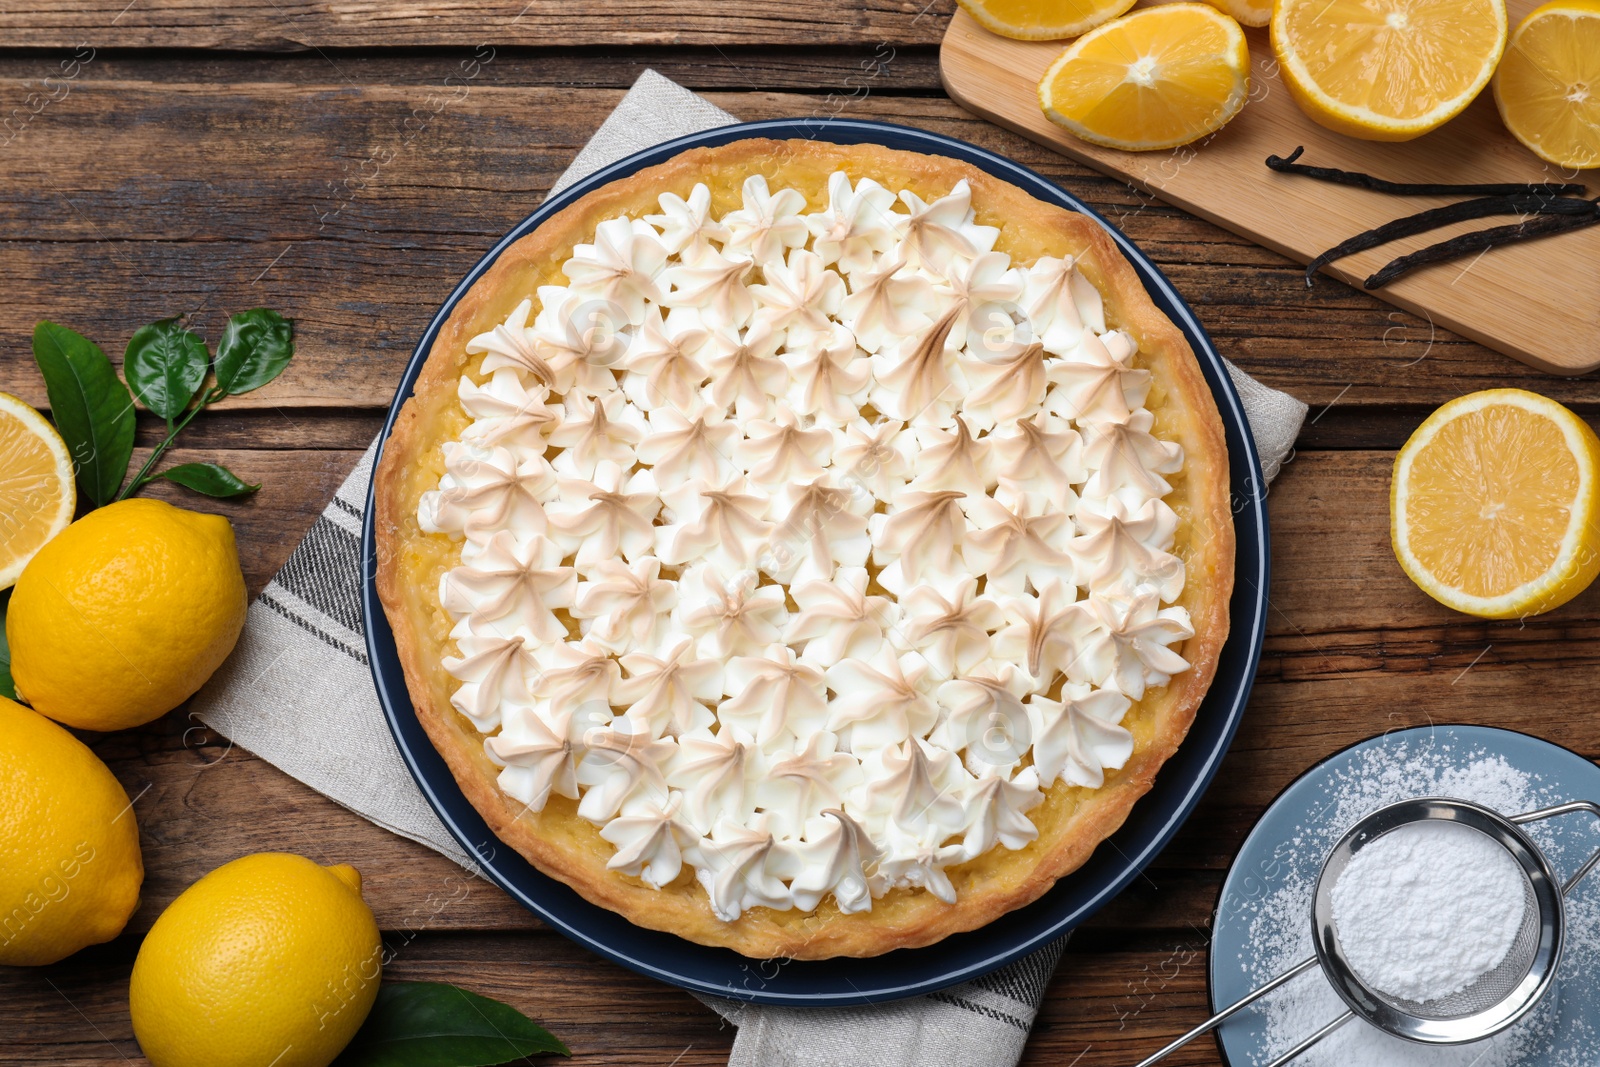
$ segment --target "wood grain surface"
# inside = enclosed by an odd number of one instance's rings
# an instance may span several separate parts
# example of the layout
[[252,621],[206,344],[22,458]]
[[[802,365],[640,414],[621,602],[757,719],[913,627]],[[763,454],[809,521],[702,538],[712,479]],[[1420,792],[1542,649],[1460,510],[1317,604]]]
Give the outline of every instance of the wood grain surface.
[[[1288,95],[1264,30],[1248,30],[1252,61],[1248,102],[1234,121],[1202,141],[1169,151],[1130,153],[1088,144],[1046,119],[1037,100],[1037,83],[1061,49],[1061,42],[1021,42],[994,35],[961,11],[952,19],[940,53],[944,80],[952,97],[973,111],[1304,263],[1352,235],[1398,217],[1463,198],[1393,196],[1271,172],[1263,160],[1305,147],[1304,163],[1368,172],[1400,182],[1572,181],[1525,149],[1505,130],[1487,90],[1456,120],[1423,137],[1397,145],[1360,141],[1333,133],[1307,118]],[[1600,227],[1560,236],[1496,249],[1489,254],[1418,270],[1377,291],[1379,297],[1553,374],[1581,373],[1600,367]],[[1467,232],[1509,222],[1504,219],[1459,224],[1344,258],[1324,268],[1326,274],[1356,285],[1400,254]],[[1513,26],[1537,5],[1537,0],[1507,0]]]
[[[836,114],[883,118],[954,135],[1009,155],[1069,187],[1140,243],[1172,278],[1224,352],[1252,374],[1313,404],[1297,455],[1272,487],[1272,615],[1260,676],[1239,737],[1198,812],[1142,879],[1077,934],[1047,997],[1023,1062],[1031,1067],[1108,1067],[1134,1062],[1204,1017],[1206,939],[1220,881],[1244,836],[1276,793],[1318,758],[1395,726],[1456,721],[1512,726],[1600,756],[1600,722],[1586,707],[1600,680],[1600,589],[1524,626],[1467,619],[1430,602],[1403,578],[1386,545],[1388,474],[1394,451],[1436,403],[1476,388],[1521,384],[1600,417],[1600,387],[1592,377],[1553,379],[1330,278],[1307,292],[1290,260],[960,109],[939,90],[936,46],[950,18],[948,2],[780,7],[684,0],[599,5],[546,0],[508,30],[524,4],[334,4],[312,0],[209,6],[178,0],[27,4],[0,0],[0,388],[44,403],[27,348],[33,322],[48,317],[84,329],[116,357],[136,325],[187,311],[212,335],[230,310],[266,304],[299,320],[299,356],[283,381],[198,418],[173,459],[216,459],[265,487],[254,499],[219,505],[165,486],[155,492],[232,518],[253,592],[280,566],[379,426],[399,371],[436,304],[485,249],[532,208],[642,68],[653,65],[743,118]],[[88,738],[136,800],[148,873],[141,908],[123,937],[48,968],[0,972],[0,1065],[142,1065],[127,1017],[127,976],[142,933],[174,895],[211,868],[244,853],[275,848],[356,864],[395,959],[390,977],[452,981],[513,1003],[567,1040],[577,1064],[706,1067],[725,1063],[734,1032],[691,997],[592,957],[429,850],[382,831],[203,728],[182,708],[143,729]],[[1202,1040],[1170,1062],[1217,1065],[1215,1046]],[[70,79],[62,74],[82,41],[92,42]],[[142,449],[159,439],[151,421],[138,431]],[[476,51],[488,33],[498,49],[487,62]]]

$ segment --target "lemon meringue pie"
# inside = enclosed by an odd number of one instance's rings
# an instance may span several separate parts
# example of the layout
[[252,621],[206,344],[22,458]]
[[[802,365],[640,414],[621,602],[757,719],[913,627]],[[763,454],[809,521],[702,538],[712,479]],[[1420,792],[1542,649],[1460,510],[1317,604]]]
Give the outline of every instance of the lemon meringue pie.
[[376,478],[379,587],[417,714],[465,793],[497,835],[542,870],[637,924],[758,957],[867,956],[972,929],[1037,898],[1115,830],[1187,733],[1226,639],[1234,557],[1226,454],[1218,412],[1192,353],[1099,225],[957,161],[861,145],[751,140],[689,152],[588,193],[505,250],[451,311],[384,447]]

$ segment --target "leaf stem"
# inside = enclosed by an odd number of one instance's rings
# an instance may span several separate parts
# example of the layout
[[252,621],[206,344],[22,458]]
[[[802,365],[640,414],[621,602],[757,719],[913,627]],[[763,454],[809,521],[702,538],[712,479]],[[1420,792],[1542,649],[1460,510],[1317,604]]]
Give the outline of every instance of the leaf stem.
[[117,502],[126,499],[145,485],[155,480],[157,476],[150,473],[155,465],[173,443],[190,421],[211,403],[222,398],[225,394],[220,387],[214,387],[201,397],[200,401],[184,415],[182,419],[174,426],[169,419],[169,431],[165,439],[158,444],[136,474],[116,497]]

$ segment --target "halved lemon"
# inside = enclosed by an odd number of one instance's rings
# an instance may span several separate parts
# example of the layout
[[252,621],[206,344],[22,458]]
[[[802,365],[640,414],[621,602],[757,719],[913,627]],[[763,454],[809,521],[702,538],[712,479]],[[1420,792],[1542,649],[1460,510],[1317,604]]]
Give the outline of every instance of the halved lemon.
[[1304,113],[1321,125],[1357,138],[1386,141],[1408,140],[1436,128],[1463,110],[1487,85],[1506,45],[1507,19],[1504,0],[1278,0],[1271,21],[1271,41],[1287,88]]
[[1052,40],[1077,36],[1125,12],[1134,5],[1135,0],[957,0],[973,18],[990,31],[1011,38],[1025,40]]
[[1494,97],[1507,130],[1543,160],[1564,168],[1584,169],[1600,167],[1600,0],[1555,0],[1536,9],[1514,30],[1494,80]]
[[1396,458],[1391,487],[1391,532],[1394,551],[1403,570],[1426,594],[1458,611],[1491,619],[1534,615],[1565,603],[1588,586],[1600,571],[1600,438],[1572,412],[1555,401],[1521,389],[1495,389],[1473,393],[1448,402],[1432,414],[1408,440]]
[[1175,3],[1144,9],[1100,26],[1071,43],[1047,70],[1039,83],[1039,100],[1046,117],[1084,140],[1109,147],[1134,151],[1168,149],[1192,142],[1224,126],[1243,106],[1248,95],[1249,57],[1247,43],[1237,20],[1204,3]]
[[71,523],[76,503],[73,466],[69,451],[58,433],[37,411],[13,395],[0,392],[0,590],[11,587],[36,552]]
[[1234,18],[1243,25],[1253,27],[1266,27],[1269,23],[1275,6],[1270,0],[1207,0],[1208,3]]

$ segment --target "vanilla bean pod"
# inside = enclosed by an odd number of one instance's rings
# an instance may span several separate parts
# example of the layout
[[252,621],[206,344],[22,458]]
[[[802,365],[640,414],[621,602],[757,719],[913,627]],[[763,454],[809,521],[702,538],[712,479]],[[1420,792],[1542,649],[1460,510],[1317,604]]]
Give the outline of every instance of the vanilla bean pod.
[[1331,262],[1386,243],[1454,223],[1497,215],[1543,215],[1578,216],[1595,214],[1596,202],[1577,198],[1524,193],[1515,195],[1488,196],[1442,206],[1397,219],[1355,235],[1322,253],[1308,263],[1305,272],[1306,285],[1310,289],[1316,271]]
[[1506,244],[1564,233],[1600,223],[1600,206],[1591,202],[1595,210],[1583,215],[1539,215],[1516,224],[1491,228],[1458,236],[1399,257],[1365,280],[1364,289],[1371,290],[1380,288],[1414,269],[1459,258]]
[[1268,156],[1265,163],[1272,170],[1394,195],[1475,195],[1479,196],[1533,194],[1556,196],[1584,193],[1583,183],[1500,183],[1476,184],[1428,183],[1396,183],[1359,172],[1296,163],[1304,151],[1304,146],[1298,146],[1288,157]]

